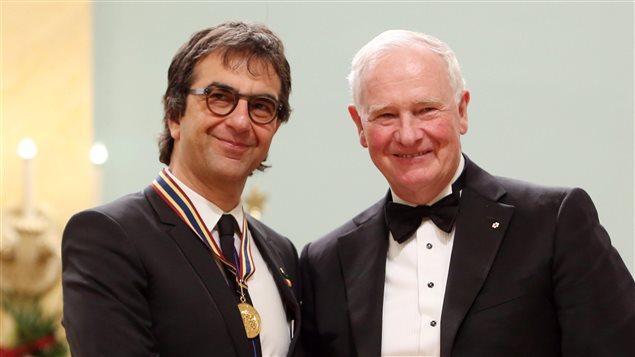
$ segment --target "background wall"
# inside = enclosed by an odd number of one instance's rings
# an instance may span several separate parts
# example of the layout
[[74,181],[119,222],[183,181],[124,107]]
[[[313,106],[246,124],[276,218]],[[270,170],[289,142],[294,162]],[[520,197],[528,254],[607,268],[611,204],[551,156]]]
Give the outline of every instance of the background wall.
[[[5,295],[20,287],[39,298],[43,316],[57,322],[61,319],[62,299],[59,254],[62,229],[71,214],[92,204],[93,174],[88,158],[93,129],[91,40],[92,40],[91,4],[87,2],[62,3],[4,1],[0,3],[1,90],[0,101],[0,221],[1,225],[0,240],[0,296],[3,303],[0,309],[0,350],[8,355],[21,338],[15,334],[17,326],[38,338],[49,331],[37,330],[38,322],[31,314],[28,323],[16,322],[6,308],[12,301]],[[26,136],[31,137],[37,146],[38,152],[32,160],[34,202],[40,219],[20,221],[24,186],[23,163],[17,154],[18,142]],[[65,341],[62,325],[56,325],[55,336],[57,342]]]
[[342,3],[253,2],[247,3],[115,3],[97,2],[93,4],[94,28],[94,54],[95,136],[110,148],[110,161],[105,165],[104,194],[106,201],[147,186],[160,170],[156,140],[161,128],[161,97],[165,89],[167,68],[176,49],[196,30],[228,20],[260,21],[270,26],[284,41],[292,68],[293,84],[291,102],[294,109],[289,123],[279,130],[268,159],[273,169],[253,176],[246,190],[257,183],[268,197],[263,220],[291,238],[298,248],[326,233],[383,196],[388,187],[360,145],[346,108],[350,100],[345,79],[353,55],[363,44],[385,29],[402,28],[427,32],[445,40],[456,52],[472,95],[469,111],[470,130],[463,140],[465,153],[493,174],[515,177],[549,185],[580,186],[588,191],[596,203],[602,221],[632,272],[634,268],[634,122],[634,52],[633,3],[483,3],[467,2],[443,4],[434,2]]
[[91,189],[92,173],[88,155],[92,139],[93,109],[92,105],[91,8],[90,3],[29,3],[10,2],[2,4],[2,62],[1,150],[2,166],[0,204],[3,210],[18,208],[22,202],[22,161],[17,154],[18,144],[23,137],[31,137],[39,149],[33,161],[34,180],[34,197],[38,208],[46,210],[60,227],[60,231],[72,213],[91,204]]

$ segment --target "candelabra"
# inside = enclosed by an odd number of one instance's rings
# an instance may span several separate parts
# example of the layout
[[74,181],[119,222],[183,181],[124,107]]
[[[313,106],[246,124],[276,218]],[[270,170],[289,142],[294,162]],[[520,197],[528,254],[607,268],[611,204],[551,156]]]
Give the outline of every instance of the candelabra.
[[3,209],[1,220],[0,241],[0,288],[1,297],[0,322],[3,327],[0,332],[0,356],[26,356],[34,354],[41,356],[62,356],[66,353],[64,344],[59,342],[64,340],[64,331],[58,323],[61,313],[61,289],[60,285],[61,262],[59,251],[55,245],[59,240],[59,230],[50,214],[35,204],[33,181],[33,159],[38,151],[32,140],[27,138],[20,143],[17,154],[23,159],[23,202],[19,207]]

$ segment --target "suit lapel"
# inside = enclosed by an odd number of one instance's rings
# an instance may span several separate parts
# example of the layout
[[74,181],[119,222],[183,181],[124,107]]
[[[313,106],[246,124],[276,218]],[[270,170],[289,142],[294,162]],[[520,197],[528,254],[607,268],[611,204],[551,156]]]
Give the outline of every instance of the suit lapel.
[[489,175],[466,158],[466,169],[465,186],[461,195],[459,214],[457,218],[453,249],[450,263],[442,313],[441,334],[441,356],[450,356],[457,332],[463,320],[481,288],[488,274],[513,213],[514,207],[496,201],[506,193]]
[[292,287],[287,284],[287,277],[284,269],[285,265],[283,260],[278,252],[272,248],[274,245],[260,227],[260,223],[250,216],[247,216],[251,235],[268,267],[272,275],[288,315],[288,318],[295,321],[294,324],[293,339],[290,346],[289,351],[292,351],[299,336],[300,320],[300,308],[298,300],[294,294]]
[[359,228],[338,239],[338,251],[345,283],[347,301],[352,333],[358,356],[379,356],[381,352],[383,296],[385,273],[385,264],[388,245],[388,233],[384,218],[383,207],[386,200],[382,200],[375,205],[373,210],[368,211],[370,218],[359,223]]
[[172,210],[152,188],[148,186],[143,193],[157,213],[160,220],[165,224],[167,233],[173,240],[191,265],[206,288],[210,298],[210,302],[222,317],[239,356],[247,356],[252,354],[252,349],[246,338],[243,324],[233,296],[221,271],[216,262],[216,258],[199,238]]

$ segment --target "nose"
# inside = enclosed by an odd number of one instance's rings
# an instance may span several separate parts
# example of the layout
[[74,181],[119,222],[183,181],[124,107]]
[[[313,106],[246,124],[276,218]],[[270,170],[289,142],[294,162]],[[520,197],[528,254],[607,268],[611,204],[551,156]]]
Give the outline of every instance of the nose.
[[398,126],[394,133],[394,137],[396,141],[405,146],[410,146],[416,144],[423,136],[423,130],[419,126],[419,121],[410,114],[405,114],[397,120]]
[[244,131],[249,129],[251,125],[251,120],[249,114],[248,103],[246,99],[241,98],[238,102],[235,109],[225,118],[225,123],[229,126],[233,128],[237,131]]

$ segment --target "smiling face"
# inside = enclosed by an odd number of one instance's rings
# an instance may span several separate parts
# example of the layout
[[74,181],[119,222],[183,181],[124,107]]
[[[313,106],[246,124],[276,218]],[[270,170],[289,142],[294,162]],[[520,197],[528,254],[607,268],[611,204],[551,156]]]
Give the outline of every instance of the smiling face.
[[[205,95],[188,95],[185,114],[178,120],[170,120],[168,124],[170,132],[175,144],[170,163],[170,170],[187,185],[213,202],[217,201],[209,191],[220,190],[230,191],[234,196],[241,193],[247,178],[266,158],[273,137],[279,126],[279,120],[274,120],[268,124],[255,124],[249,118],[247,98],[241,98],[233,112],[225,116],[214,115],[207,107]],[[281,84],[273,69],[261,62],[251,62],[249,69],[246,62],[238,58],[231,62],[231,68],[226,67],[219,55],[212,53],[198,62],[194,69],[194,79],[190,88],[204,88],[213,83],[231,87],[245,95],[263,95],[278,99]]]
[[458,104],[448,78],[447,66],[439,55],[424,48],[415,46],[408,48],[399,48],[374,59],[360,76],[360,101],[358,107],[349,106],[349,112],[357,127],[362,145],[368,149],[372,160],[385,177],[396,194],[403,199],[416,204],[425,204],[436,197],[450,182],[459,164],[461,152],[460,136],[467,132],[467,108],[469,101],[469,92],[464,91]]

